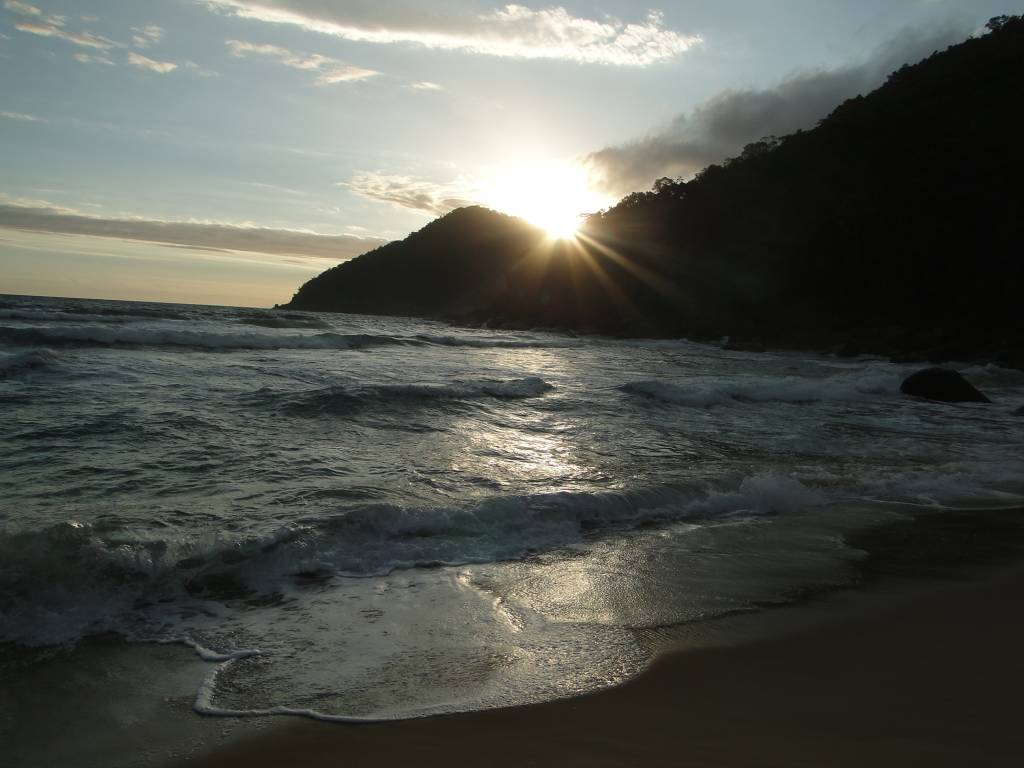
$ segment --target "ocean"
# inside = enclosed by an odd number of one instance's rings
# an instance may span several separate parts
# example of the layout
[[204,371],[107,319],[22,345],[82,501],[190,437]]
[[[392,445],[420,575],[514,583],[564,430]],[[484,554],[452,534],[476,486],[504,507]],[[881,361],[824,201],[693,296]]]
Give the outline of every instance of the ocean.
[[850,584],[862,552],[845,543],[850,532],[926,510],[1020,506],[1024,497],[1024,373],[990,366],[955,365],[995,402],[950,406],[902,396],[898,385],[919,366],[791,352],[744,353],[682,340],[630,340],[460,328],[426,320],[149,303],[0,296],[0,644],[25,654],[112,634],[135,643],[185,643],[210,665],[194,708],[209,715],[301,714],[340,721],[386,720],[538,702],[597,690],[633,677],[689,626],[792,601],[809,589]]

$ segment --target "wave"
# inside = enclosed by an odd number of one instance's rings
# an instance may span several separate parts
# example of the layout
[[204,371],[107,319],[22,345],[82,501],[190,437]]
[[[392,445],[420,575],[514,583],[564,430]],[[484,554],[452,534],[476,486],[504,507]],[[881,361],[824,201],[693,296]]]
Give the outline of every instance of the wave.
[[63,311],[50,311],[31,309],[0,309],[0,320],[16,320],[28,322],[57,322],[62,323],[83,322],[119,324],[123,324],[127,322],[126,318],[122,316],[103,317],[90,314],[80,314]]
[[70,314],[120,318],[140,318],[156,320],[188,320],[192,317],[189,313],[162,307],[158,308],[152,307],[98,307],[82,304],[68,305],[59,311]]
[[129,310],[116,308],[90,307],[83,305],[69,305],[61,308],[47,309],[39,307],[0,303],[0,319],[46,322],[84,322],[121,324],[135,320],[185,320],[190,318],[184,313],[167,310],[147,309],[142,308]]
[[178,329],[89,326],[48,328],[27,328],[0,326],[0,340],[17,345],[92,346],[173,347],[216,350],[267,350],[284,349],[331,350],[360,349],[376,346],[409,344],[407,340],[396,337],[365,334],[344,334],[334,333],[277,335],[246,332],[231,333]]
[[508,339],[481,337],[420,334],[414,337],[417,341],[437,346],[483,348],[566,348],[578,346],[578,342],[530,339]]
[[[14,345],[172,347],[219,350],[264,350],[287,349],[328,350],[360,349],[388,345],[417,346],[430,345],[481,348],[526,348],[567,346],[554,342],[466,337],[419,335],[410,337],[359,333],[277,334],[250,332],[220,332],[179,328],[145,328],[107,324],[51,327],[32,327],[0,326],[0,340]],[[315,318],[285,318],[270,318],[265,324],[259,317],[251,323],[275,328],[306,328],[323,327],[323,322]]]
[[283,314],[269,313],[250,313],[237,318],[239,323],[261,327],[274,328],[319,329],[331,328],[330,324],[318,317],[287,313]]
[[387,403],[471,400],[485,398],[508,399],[521,399],[541,396],[554,387],[539,377],[526,377],[521,379],[455,381],[445,384],[412,383],[353,386],[332,386],[299,393],[263,388],[245,397],[250,404],[277,407],[292,415],[313,416],[328,413],[350,413],[365,407],[372,407]]
[[859,376],[840,376],[825,378],[785,377],[775,378],[738,376],[727,379],[699,380],[688,386],[657,380],[644,380],[625,384],[619,388],[625,393],[668,403],[692,407],[707,407],[736,402],[776,402],[797,404],[825,401],[858,401],[898,394],[901,378],[897,373],[866,373]]
[[185,534],[167,525],[153,530],[137,531],[69,522],[34,531],[0,535],[0,642],[40,645],[68,642],[88,634],[118,630],[153,618],[149,610],[171,610],[190,600],[233,602],[278,592],[287,585],[322,583],[338,575],[370,577],[401,569],[511,560],[578,543],[594,533],[692,518],[780,513],[823,502],[824,496],[788,476],[764,475],[749,478],[730,490],[668,486],[600,493],[566,492],[490,498],[473,506],[446,508],[415,508],[384,504],[343,507],[332,515],[299,520],[273,531],[218,534],[216,538]]
[[0,379],[14,376],[27,371],[46,367],[52,364],[57,358],[56,354],[48,350],[33,350],[16,353],[0,353]]

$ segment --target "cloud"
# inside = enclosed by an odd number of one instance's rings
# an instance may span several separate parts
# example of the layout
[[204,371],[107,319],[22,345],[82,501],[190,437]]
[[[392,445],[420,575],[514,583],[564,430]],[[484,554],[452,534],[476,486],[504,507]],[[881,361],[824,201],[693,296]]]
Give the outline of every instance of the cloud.
[[408,87],[415,90],[436,91],[443,90],[443,87],[439,84],[427,81],[412,82]]
[[285,48],[268,44],[258,44],[237,40],[226,40],[233,56],[240,58],[250,56],[268,57],[290,68],[316,73],[316,84],[323,85],[361,81],[380,74],[376,71],[348,65],[336,59],[318,54],[297,54]]
[[673,119],[668,126],[625,144],[605,148],[586,156],[593,183],[604,191],[617,196],[648,187],[658,177],[688,177],[708,165],[738,154],[746,144],[770,135],[782,136],[800,129],[812,128],[844,100],[869,91],[883,83],[887,75],[905,63],[918,60],[965,38],[970,30],[960,27],[948,26],[940,29],[906,32],[876,50],[868,60],[860,64],[838,68],[797,72],[770,89],[726,90]]
[[17,14],[28,17],[42,17],[43,13],[39,8],[18,0],[6,0],[4,3],[4,8]]
[[286,257],[302,257],[342,261],[350,259],[382,244],[382,239],[349,235],[330,235],[298,230],[276,229],[219,222],[176,221],[133,218],[102,218],[37,200],[10,200],[0,203],[0,227],[37,232],[94,236],[203,248],[270,254]]
[[128,64],[142,69],[146,69],[161,74],[167,74],[178,68],[177,64],[173,62],[160,61],[154,60],[133,51],[128,53]]
[[15,25],[16,30],[40,36],[57,38],[65,40],[79,46],[102,50],[108,50],[118,46],[114,42],[102,37],[95,36],[87,32],[70,32],[61,28],[63,23],[58,24],[53,21],[59,17],[51,17],[45,22],[20,22]]
[[196,75],[203,78],[220,77],[219,72],[202,67],[201,65],[193,61],[187,60],[182,62],[182,66],[194,73]]
[[64,28],[68,17],[57,15],[48,15],[36,6],[17,0],[5,0],[4,8],[24,19],[14,24],[17,30],[39,36],[62,39],[79,46],[102,50],[110,50],[119,44],[105,38],[93,35],[87,32],[72,32]]
[[474,204],[472,194],[467,185],[460,183],[442,184],[400,175],[391,175],[373,172],[361,172],[354,175],[350,181],[338,183],[338,186],[346,187],[364,197],[393,204],[397,206],[437,216],[443,215],[457,208]]
[[0,118],[8,119],[26,122],[48,122],[45,118],[41,118],[30,114],[5,111],[0,111]]
[[520,59],[551,59],[624,66],[645,66],[671,60],[702,41],[698,35],[684,35],[664,27],[663,15],[653,10],[643,20],[631,22],[608,18],[599,21],[571,15],[563,6],[536,10],[511,3],[497,9],[469,8],[440,0],[428,4],[414,0],[395,0],[385,3],[374,0],[349,0],[343,4],[328,0],[196,0],[207,7],[242,18],[295,26],[357,42],[384,44],[415,44],[431,49],[457,51]]
[[165,32],[160,26],[153,24],[142,27],[131,27],[133,45],[140,48],[145,48],[153,44],[160,42],[164,36]]
[[114,66],[116,63],[106,56],[101,54],[93,55],[94,54],[75,53],[72,58],[80,63],[87,64],[101,64],[110,66]]

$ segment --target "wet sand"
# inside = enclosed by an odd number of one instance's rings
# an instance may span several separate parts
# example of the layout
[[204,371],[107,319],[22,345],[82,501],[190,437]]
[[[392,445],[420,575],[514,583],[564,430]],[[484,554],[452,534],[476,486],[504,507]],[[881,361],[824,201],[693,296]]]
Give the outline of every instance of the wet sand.
[[1021,694],[1024,689],[1024,566],[1019,564],[1020,511],[991,514],[976,513],[889,527],[863,536],[857,543],[873,553],[862,565],[866,588],[762,615],[759,631],[735,634],[736,645],[696,648],[664,655],[641,677],[614,689],[578,698],[532,706],[375,725],[343,726],[300,720],[278,720],[256,734],[241,731],[184,762],[191,766],[517,766],[834,766],[1004,766],[1017,764],[1024,753]]

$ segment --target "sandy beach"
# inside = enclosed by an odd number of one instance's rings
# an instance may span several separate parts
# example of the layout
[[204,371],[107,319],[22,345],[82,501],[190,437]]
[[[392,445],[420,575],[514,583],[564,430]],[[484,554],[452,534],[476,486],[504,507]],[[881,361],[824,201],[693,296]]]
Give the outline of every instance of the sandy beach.
[[[339,726],[309,721],[281,721],[255,735],[242,734],[187,761],[192,766],[277,766],[281,765],[562,766],[1001,766],[1014,764],[1024,752],[1024,734],[1019,730],[1020,691],[1024,685],[1024,623],[1018,608],[1024,595],[1024,567],[1013,563],[949,578],[949,569],[967,567],[978,560],[1009,554],[1011,542],[999,532],[1009,518],[1004,514],[975,535],[964,521],[927,526],[895,526],[874,538],[874,554],[864,562],[868,588],[831,596],[810,606],[782,609],[760,622],[762,634],[725,647],[693,649],[663,656],[645,674],[617,688],[589,696],[534,706],[366,726]],[[896,576],[909,570],[931,578],[911,585]],[[907,541],[912,531],[920,546]]]
[[6,663],[0,697],[0,763],[24,768],[57,765],[103,768],[205,766],[357,765],[486,766],[1000,766],[1016,764],[1024,743],[1018,724],[1024,675],[1024,624],[1019,609],[1024,593],[1021,510],[975,511],[905,519],[848,538],[864,552],[857,587],[796,595],[794,604],[687,626],[677,650],[661,655],[645,673],[621,686],[590,695],[535,705],[369,725],[340,725],[286,717],[226,718],[200,716],[191,711],[196,689],[211,668],[190,649],[179,645],[126,644],[116,638],[98,639],[55,655],[43,666]]

